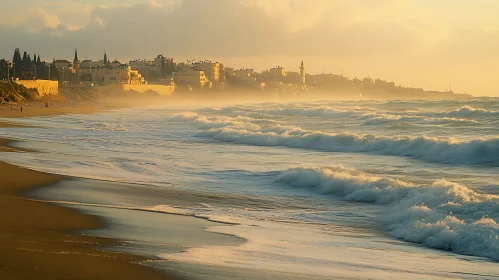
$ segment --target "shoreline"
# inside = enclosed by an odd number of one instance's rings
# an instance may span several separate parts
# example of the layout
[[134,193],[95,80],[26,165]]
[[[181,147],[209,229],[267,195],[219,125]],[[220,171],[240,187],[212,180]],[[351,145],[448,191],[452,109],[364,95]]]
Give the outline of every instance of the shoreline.
[[[47,187],[70,178],[65,176],[44,173],[6,163],[0,161],[0,225],[0,279],[38,279],[42,276],[47,279],[141,279],[145,280],[154,279],[177,279],[160,270],[144,264],[151,259],[140,256],[121,252],[106,251],[100,248],[116,246],[119,240],[88,236],[76,233],[83,230],[102,229],[105,225],[99,217],[83,213],[77,210],[45,202],[31,200],[26,196],[29,192],[42,187]],[[63,106],[53,110],[45,110],[50,108],[38,108],[29,114],[23,114],[24,117],[44,116],[77,113],[85,114],[110,109],[116,109],[116,107],[82,106],[75,113],[72,107]],[[21,149],[8,145],[17,140],[5,139],[0,139],[0,152],[9,153],[28,152],[28,150]],[[0,128],[23,127],[7,121],[0,121]],[[16,118],[18,114],[4,114],[5,110],[0,110],[0,118]]]
[[[276,175],[290,174],[289,170],[312,169],[318,166],[327,168],[340,163],[369,177],[400,178],[417,188],[428,185],[442,177],[455,178],[457,184],[478,188],[491,185],[479,182],[493,182],[495,173],[486,171],[477,178],[474,165],[460,165],[457,169],[438,168],[446,165],[395,157],[388,162],[384,156],[320,153],[306,149],[287,149],[249,145],[215,144],[211,141],[198,141],[189,134],[166,146],[164,135],[184,135],[182,131],[191,131],[191,124],[175,126],[161,121],[178,112],[177,108],[166,108],[165,112],[155,109],[113,110],[108,114],[80,115],[9,121],[37,125],[38,129],[3,129],[3,138],[20,139],[10,145],[43,152],[39,153],[1,154],[6,162],[48,173],[64,175],[69,179],[48,187],[35,189],[27,195],[50,205],[60,202],[75,204],[66,207],[101,219],[105,227],[77,233],[117,240],[119,245],[106,246],[102,249],[134,254],[150,259],[149,265],[189,279],[213,279],[203,275],[232,275],[241,279],[287,279],[296,277],[256,277],[256,272],[267,275],[279,273],[317,273],[321,276],[340,274],[346,276],[371,275],[375,278],[394,275],[411,278],[415,275],[438,276],[473,274],[487,268],[489,262],[479,257],[458,256],[452,251],[438,251],[425,244],[408,242],[388,234],[383,221],[381,206],[371,203],[360,204],[303,188],[302,184],[295,186],[282,180],[276,182]],[[180,211],[216,220],[240,222],[240,226],[215,227],[209,228],[195,220],[168,213],[177,206]],[[88,120],[113,126],[123,124],[126,132],[105,132],[87,135],[77,122]],[[401,104],[366,103],[351,110],[359,111],[366,106],[397,111]],[[453,112],[467,104],[437,105],[442,111],[429,106],[422,112]],[[230,248],[220,233],[247,239],[243,246]],[[286,110],[303,107],[318,108],[320,104],[293,104],[280,107]],[[207,244],[206,232],[217,233],[216,244]],[[242,105],[238,117],[252,111],[254,105]],[[349,116],[331,123],[337,127],[353,118]],[[272,121],[286,123],[287,116],[272,117]],[[297,127],[315,126],[307,121],[297,123]],[[118,171],[133,171],[133,173],[110,173],[108,166]],[[425,265],[427,258],[436,260],[431,268]],[[76,141],[61,141],[64,136],[75,137]],[[102,144],[94,146],[95,139],[102,135]],[[342,258],[329,254],[332,250],[348,258]],[[245,275],[242,270],[248,268],[257,268]],[[460,271],[452,271],[453,266],[462,267]],[[175,179],[176,174],[183,174],[185,178]],[[193,112],[204,115],[202,108]],[[227,112],[212,114],[223,117]],[[377,258],[384,261],[372,265]],[[194,165],[190,159],[199,157]],[[377,126],[369,129],[384,131]],[[43,128],[55,126],[61,130]],[[115,142],[120,135],[124,141]],[[311,176],[323,173],[312,171]],[[362,124],[364,120],[360,118],[356,124]],[[164,210],[158,213],[148,209]],[[128,129],[141,126],[141,130]],[[326,132],[329,126],[319,129]],[[340,106],[352,106],[343,102]],[[44,144],[48,140],[55,145]],[[153,175],[144,179],[141,175]],[[475,267],[465,265],[479,263]],[[356,189],[365,189],[361,184]],[[125,161],[131,164],[119,165]]]
[[[130,106],[121,105],[99,104],[69,104],[55,105],[48,108],[40,106],[35,106],[38,104],[32,103],[28,103],[28,105],[19,105],[13,106],[13,110],[9,107],[0,107],[0,118],[7,119],[11,119],[33,117],[39,117],[72,114],[89,114],[107,111],[110,110],[127,108]],[[0,128],[7,128],[24,127],[3,119],[0,123]],[[23,107],[23,112],[20,111],[20,107]]]

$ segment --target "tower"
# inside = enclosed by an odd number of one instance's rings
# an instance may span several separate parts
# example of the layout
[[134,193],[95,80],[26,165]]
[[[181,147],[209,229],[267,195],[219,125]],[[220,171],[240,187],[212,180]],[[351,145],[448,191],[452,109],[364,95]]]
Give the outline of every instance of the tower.
[[73,68],[78,72],[79,72],[80,64],[80,60],[79,62],[77,50],[76,48],[75,51],[73,63]]
[[73,63],[73,68],[76,72],[76,82],[79,83],[80,81],[80,62],[78,58],[77,48],[76,50],[75,48],[75,53]]
[[303,60],[301,63],[300,70],[300,74],[302,85],[303,86],[307,85],[306,84],[306,72]]

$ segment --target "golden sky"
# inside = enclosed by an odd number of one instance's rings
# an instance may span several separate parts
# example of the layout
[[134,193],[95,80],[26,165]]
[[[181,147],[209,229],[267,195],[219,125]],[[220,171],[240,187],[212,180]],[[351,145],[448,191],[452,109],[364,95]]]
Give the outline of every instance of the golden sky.
[[351,77],[378,77],[405,85],[445,91],[451,80],[454,91],[467,92],[476,95],[499,95],[499,85],[496,81],[499,69],[499,1],[493,0],[259,0],[160,0],[152,1],[130,0],[20,0],[16,1],[0,1],[0,11],[10,11],[0,18],[0,57],[10,58],[15,47],[40,54],[46,61],[55,58],[71,58],[75,47],[79,49],[81,58],[100,59],[105,48],[111,58],[117,58],[123,61],[138,58],[152,58],[159,53],[181,60],[194,58],[221,61],[227,66],[263,69],[278,65],[297,72],[301,59],[305,60],[309,73],[333,72]]

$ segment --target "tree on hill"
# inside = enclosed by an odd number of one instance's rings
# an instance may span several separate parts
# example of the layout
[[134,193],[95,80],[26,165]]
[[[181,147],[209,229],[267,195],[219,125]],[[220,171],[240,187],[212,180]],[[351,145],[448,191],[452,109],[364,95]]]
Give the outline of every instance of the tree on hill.
[[26,51],[25,50],[23,54],[22,61],[23,63],[27,63],[28,59],[28,55]]
[[15,64],[20,66],[20,64],[22,60],[19,48],[16,48],[14,52],[13,60],[13,64],[14,62]]
[[26,67],[30,67],[32,64],[32,62],[30,54],[28,54],[26,62]]
[[[34,54],[31,60],[31,55],[24,51],[22,56],[19,47],[14,50],[10,72],[9,74],[10,78],[14,78],[14,74],[15,73],[15,78],[24,79],[30,79],[34,78],[41,79],[47,79],[56,80],[58,75],[57,70],[54,64],[46,62],[42,60],[40,55]],[[0,71],[0,79],[7,79],[7,74],[9,62],[4,59],[0,61],[0,68],[2,61],[4,61],[5,65]]]
[[7,79],[8,75],[7,74],[8,69],[9,71],[8,65],[8,61],[7,61],[4,59],[0,59],[0,80],[2,80]]

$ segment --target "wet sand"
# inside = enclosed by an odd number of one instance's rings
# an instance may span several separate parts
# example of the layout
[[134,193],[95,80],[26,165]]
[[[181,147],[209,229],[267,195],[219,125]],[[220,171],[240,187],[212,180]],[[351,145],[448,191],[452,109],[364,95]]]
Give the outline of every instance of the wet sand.
[[[46,116],[66,114],[89,114],[101,111],[113,109],[120,109],[126,106],[117,106],[109,104],[97,105],[71,105],[63,106],[59,105],[46,108],[39,104],[30,104],[28,105],[13,105],[12,108],[9,106],[0,107],[0,118],[14,118],[31,117]],[[21,113],[20,107],[23,107],[23,111]]]
[[[95,216],[84,214],[72,209],[30,200],[23,197],[28,191],[38,187],[49,186],[67,178],[62,176],[47,174],[0,162],[0,279],[155,279],[174,279],[153,268],[143,265],[146,259],[129,254],[105,251],[99,248],[115,244],[115,240],[78,235],[76,231],[95,229],[102,227],[101,221]],[[34,108],[23,110],[22,116],[42,116],[69,113],[93,113],[104,108],[80,107]],[[1,139],[0,144],[0,152],[23,152],[22,150],[8,146],[9,140]],[[12,112],[8,109],[0,109],[0,118],[19,117],[20,111]],[[0,127],[15,127],[11,122],[1,122]]]

